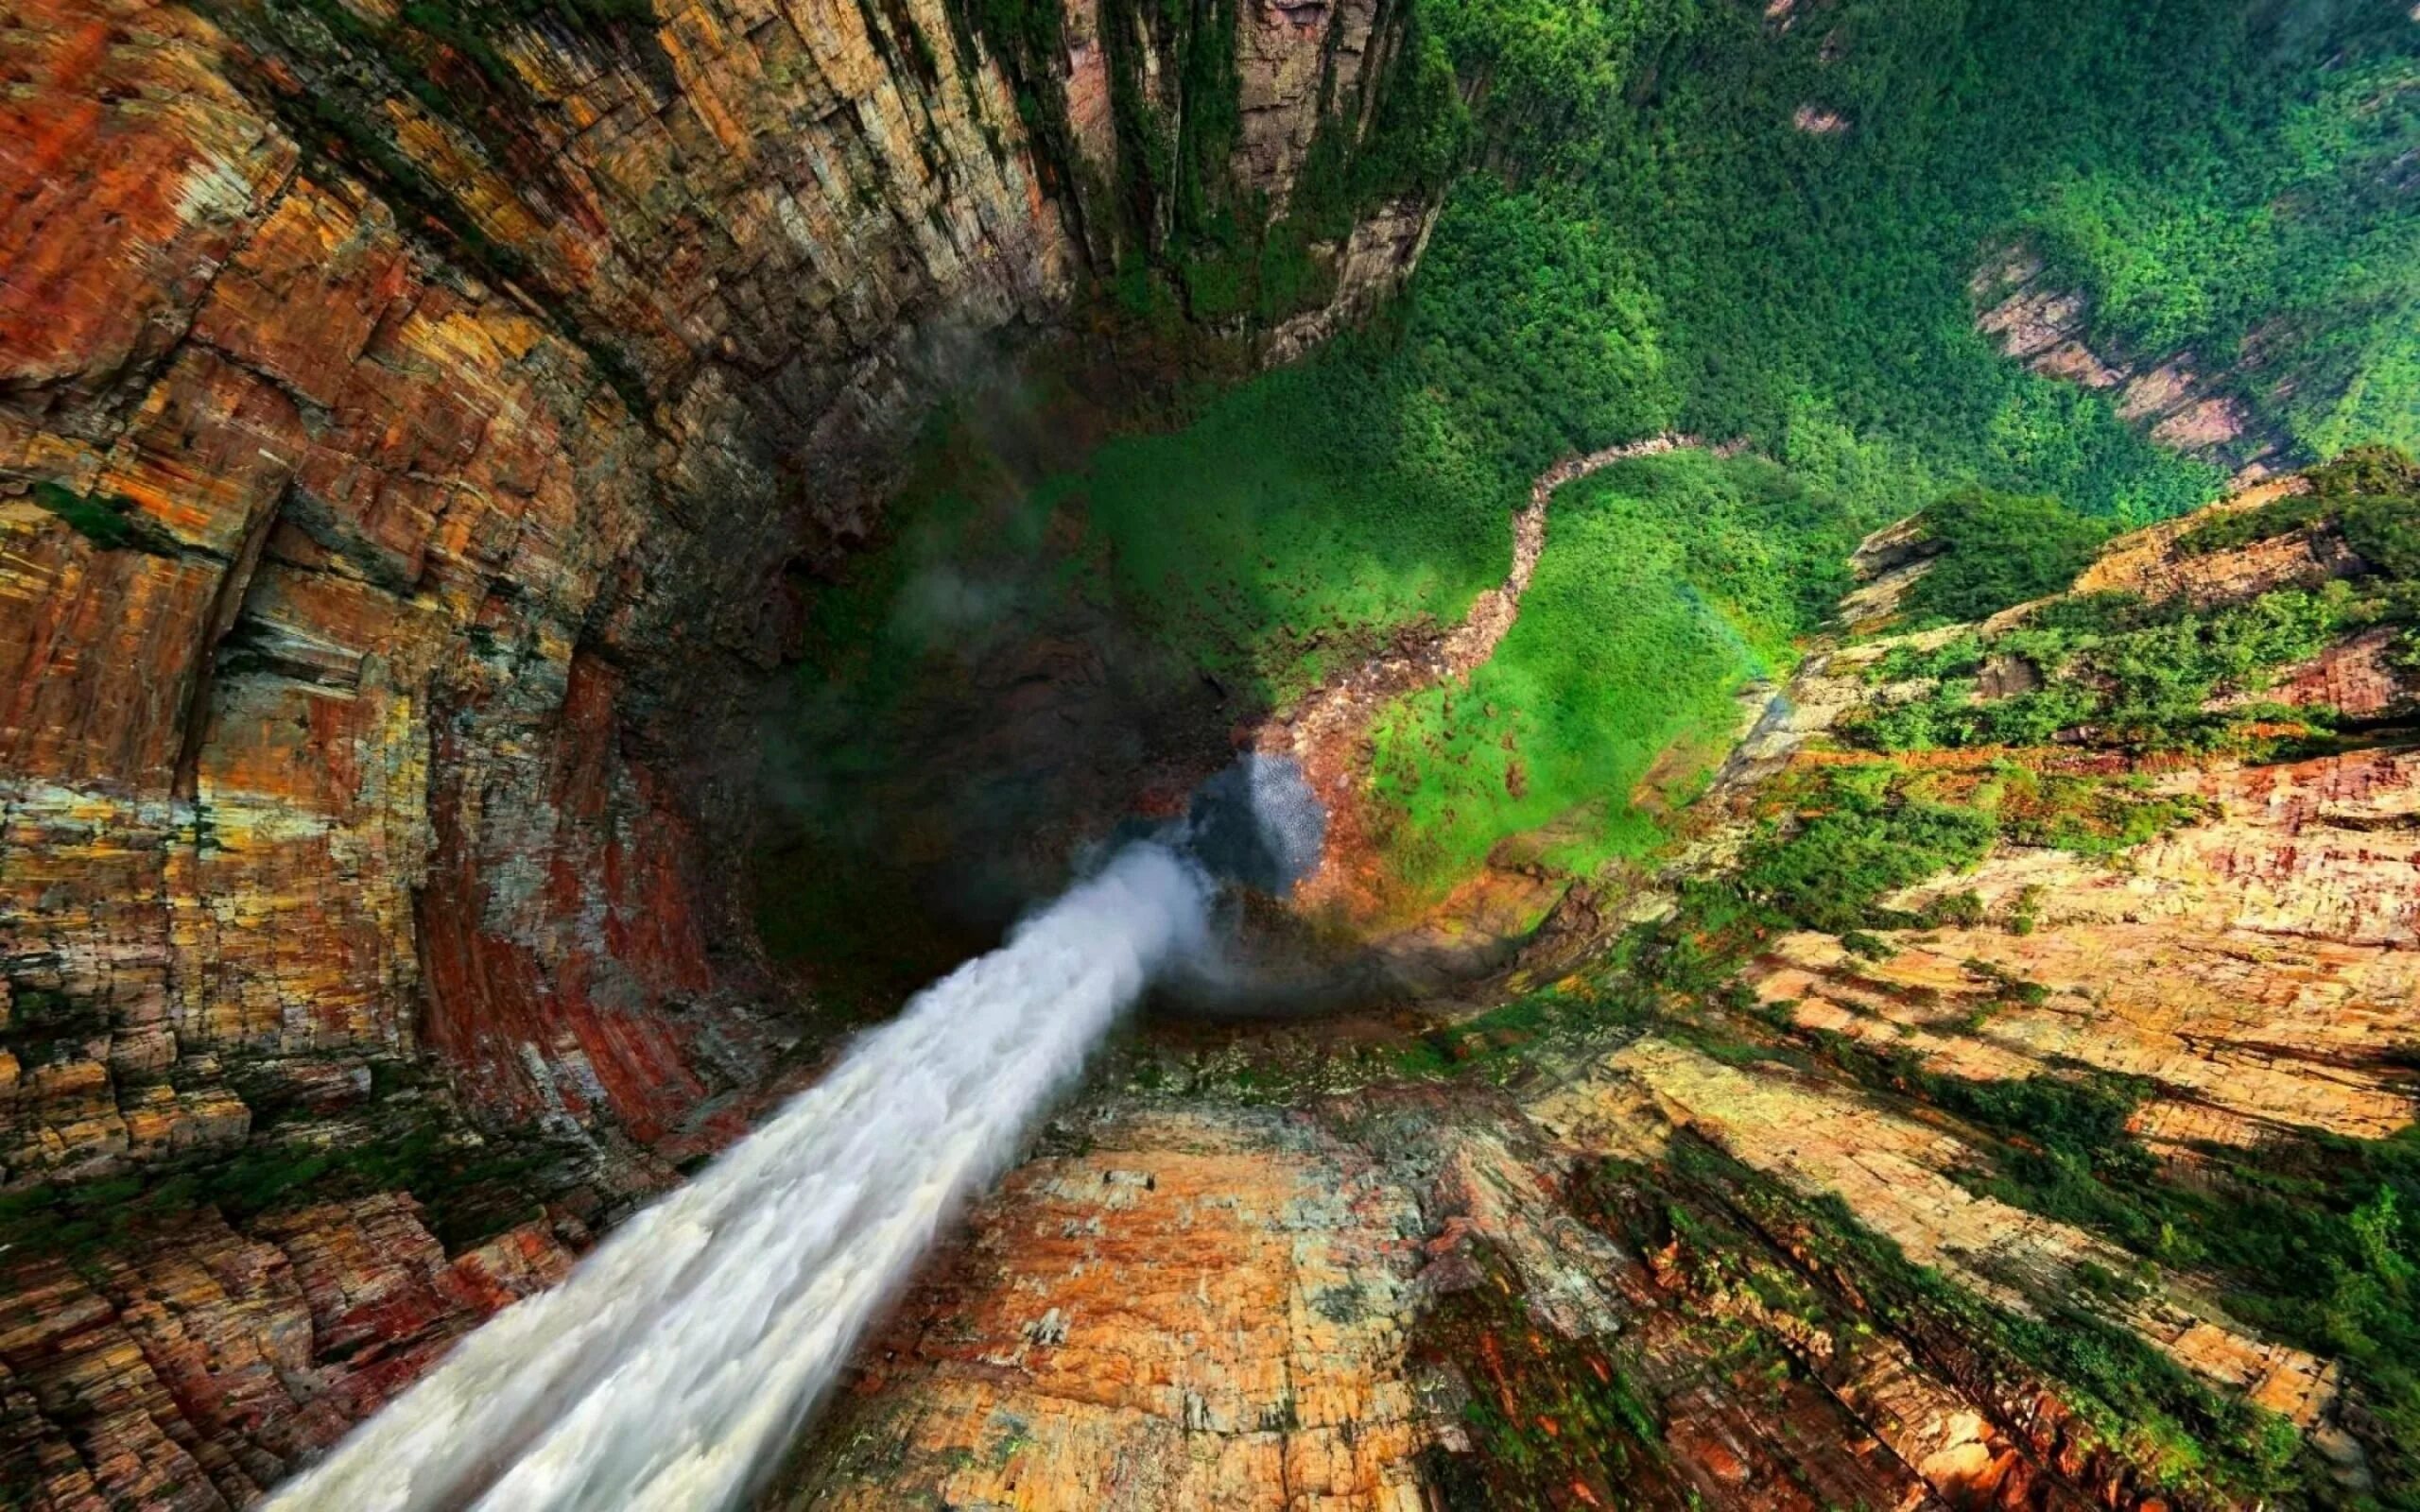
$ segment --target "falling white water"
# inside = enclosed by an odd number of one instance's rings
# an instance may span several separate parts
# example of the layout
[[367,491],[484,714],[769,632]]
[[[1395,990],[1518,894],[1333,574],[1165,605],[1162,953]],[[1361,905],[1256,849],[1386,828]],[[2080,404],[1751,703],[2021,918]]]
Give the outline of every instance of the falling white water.
[[1201,943],[1209,885],[1169,849],[1135,844],[988,954],[920,994],[897,1020],[866,1036],[828,1075],[683,1187],[628,1221],[557,1288],[520,1302],[477,1330],[424,1380],[270,1500],[272,1512],[389,1512],[469,1506],[499,1512],[657,1508],[694,1512],[733,1504],[792,1435],[859,1335],[960,1201],[998,1174],[1039,1110],[1076,1076],[1087,1053],[1159,969]]

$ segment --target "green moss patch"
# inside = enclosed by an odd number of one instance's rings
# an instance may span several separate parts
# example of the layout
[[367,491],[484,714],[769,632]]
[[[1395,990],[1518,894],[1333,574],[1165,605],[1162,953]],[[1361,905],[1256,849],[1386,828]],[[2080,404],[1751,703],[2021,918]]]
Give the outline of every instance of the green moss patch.
[[1846,507],[1764,461],[1685,452],[1627,462],[1564,490],[1551,501],[1546,549],[1513,627],[1465,686],[1441,686],[1404,698],[1375,729],[1375,794],[1395,811],[1389,844],[1403,873],[1441,889],[1478,864],[1507,836],[1549,828],[1546,859],[1577,869],[1651,848],[1663,835],[1656,816],[1632,801],[1632,792],[1668,747],[1695,741],[1704,757],[1718,755],[1739,716],[1733,696],[1748,679],[1783,677],[1795,658],[1792,638],[1811,628],[1847,583],[1841,563],[1855,534]]
[[180,548],[174,539],[136,509],[132,500],[120,495],[79,493],[58,483],[43,482],[34,485],[30,493],[36,503],[63,522],[102,550],[130,550],[164,556],[176,556]]

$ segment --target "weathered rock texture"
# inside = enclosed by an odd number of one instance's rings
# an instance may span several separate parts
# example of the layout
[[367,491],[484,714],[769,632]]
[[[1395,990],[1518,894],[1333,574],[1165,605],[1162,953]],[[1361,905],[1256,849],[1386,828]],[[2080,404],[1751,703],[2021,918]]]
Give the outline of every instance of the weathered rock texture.
[[[780,576],[859,541],[909,432],[959,357],[1063,318],[1091,271],[1080,191],[1032,147],[1010,77],[942,0],[867,8],[697,0],[601,23],[581,8],[502,9],[31,0],[0,18],[0,1185],[4,1190],[239,1147],[268,1110],[316,1118],[373,1098],[373,1066],[434,1062],[476,1119],[685,1152],[720,1139],[790,1034],[763,1000],[712,862],[744,803],[719,776],[721,715],[796,633]],[[84,1481],[239,1501],[274,1471],[146,1406],[159,1448],[60,1425],[133,1419],[46,1388],[10,1392],[6,1442],[36,1446],[61,1505]],[[1332,98],[1317,88],[1329,27],[1271,10],[1234,39],[1250,129],[1235,155],[1237,194],[1286,194]],[[287,1330],[282,1377],[243,1428],[283,1461],[374,1400],[313,1375],[329,1346]],[[1339,310],[1357,309],[1409,270],[1426,209],[1390,205],[1373,224],[1389,255],[1340,249]],[[1392,36],[1366,5],[1339,15],[1339,60],[1378,59]],[[383,1381],[406,1378],[425,1326],[395,1313]],[[1102,94],[1073,90],[1077,131],[1116,157]],[[197,1292],[192,1328],[235,1328]]]
[[[1435,1452],[1471,1449],[1463,1410],[1475,1391],[1507,1396],[1505,1410],[1524,1421],[1560,1409],[1507,1353],[1553,1340],[1644,1383],[1651,1400],[1674,1410],[1622,1495],[1636,1505],[1917,1505],[1925,1484],[1837,1403],[1802,1385],[1779,1418],[1757,1386],[1744,1391],[1708,1358],[1687,1297],[1671,1296],[1646,1262],[1569,1208],[1559,1162],[1525,1121],[1441,1122],[1434,1101],[1390,1098],[1374,1112],[1385,1140],[1340,1108],[1293,1116],[1232,1109],[1113,1109],[1085,1127],[1090,1152],[1031,1163],[979,1214],[968,1249],[949,1261],[866,1356],[862,1377],[767,1506],[1014,1506],[1420,1508],[1436,1504]],[[1426,1319],[1471,1292],[1521,1298],[1527,1328],[1440,1339]],[[1897,1384],[1897,1410],[1928,1405],[1909,1433],[1978,1435],[1910,1381]]]
[[[2143,1111],[2144,1134],[2243,1144],[2296,1125],[2379,1139],[2412,1122],[2412,1096],[2398,1061],[2419,1031],[2420,954],[2414,952],[2420,854],[2412,831],[2417,764],[2409,753],[2366,752],[2277,767],[2179,774],[2160,785],[2208,799],[2217,816],[2142,844],[2118,867],[2046,850],[2014,852],[1897,901],[1919,906],[1933,892],[1974,890],[1996,918],[2023,910],[2034,922],[2026,935],[1996,927],[1930,931],[1878,964],[1849,959],[1829,936],[1793,936],[1779,941],[1755,975],[1760,994],[1791,1003],[1799,1023],[1917,1051],[1941,1069],[1985,1080],[2030,1075],[2067,1062],[2152,1078],[2161,1090]],[[2007,1001],[2006,977],[2050,989],[2039,1005]]]
[[[761,1505],[1408,1508],[1490,1503],[1485,1486],[1582,1504],[1757,1508],[2165,1505],[2037,1380],[1945,1321],[1886,1317],[1788,1228],[1731,1228],[1759,1211],[1721,1186],[1634,1186],[1626,1172],[1664,1168],[1678,1143],[1717,1151],[1775,1194],[1845,1197],[1862,1224],[1995,1304],[2029,1315],[2125,1257],[2094,1237],[1973,1194],[1953,1177],[1976,1153],[1943,1129],[1885,1111],[1858,1090],[1652,1039],[1564,1065],[1515,1101],[1376,1089],[1288,1112],[1115,1095],[1060,1125],[1079,1153],[1038,1157],[977,1211],[964,1246],[940,1256],[890,1329],[861,1351],[858,1375]],[[2339,1444],[2339,1381],[2328,1363],[2262,1339],[2172,1277],[2122,1320],[2185,1368]],[[1514,1440],[1520,1474],[1494,1483]]]
[[[2412,1123],[2414,1103],[2405,1060],[2420,1035],[2420,844],[2415,844],[2415,759],[2408,749],[2387,747],[2260,767],[2169,760],[2140,774],[2151,793],[2198,799],[2207,816],[2104,860],[2043,849],[2004,849],[1975,870],[1913,888],[1885,902],[1915,910],[1950,893],[1975,893],[1990,924],[1883,934],[1894,954],[1866,961],[1813,932],[1779,938],[1749,974],[1758,994],[1809,1030],[1842,1034],[1881,1051],[1913,1051],[1928,1068],[1973,1079],[2016,1079],[2076,1064],[2152,1080],[2135,1131],[2165,1144],[2251,1144],[2298,1127],[2378,1139]],[[2114,541],[2073,588],[2210,608],[2351,575],[2362,565],[2332,530],[2301,530],[2221,553],[2183,553],[2175,543],[2204,514],[2147,528]],[[1731,795],[1790,762],[1832,759],[1807,749],[1843,715],[1895,690],[1868,683],[1862,673],[1893,644],[1938,644],[1962,632],[1953,627],[1811,657],[1733,765]],[[2356,719],[2389,718],[2411,706],[2413,676],[2395,662],[2394,627],[2360,631],[2254,689],[2222,696],[2216,706],[2324,704]],[[2012,758],[2050,770],[2108,769],[2112,758],[2091,752],[1927,752],[1928,765],[1979,768]],[[2208,513],[2252,508],[2302,487],[2292,478],[2248,489]],[[1885,551],[1866,562],[1875,581],[1851,600],[1886,603],[1893,566]],[[2038,1003],[2010,996],[2012,981],[2048,990]],[[1700,858],[1716,862],[1726,852],[1720,833]]]
[[[2206,511],[2136,531],[2115,541],[2072,585],[2075,593],[2132,593],[2155,603],[2182,597],[2200,608],[2241,601],[2276,587],[2311,587],[2353,574],[2362,565],[2339,536],[2331,532],[2295,531],[2220,554],[2191,554],[2179,549],[2178,540],[2210,514],[2244,511],[2302,491],[2305,486],[2298,476],[2248,487]],[[2022,614],[2022,605],[2001,618]]]
[[2238,390],[2248,375],[2209,371],[2191,352],[2174,352],[2139,359],[2119,359],[2093,347],[2092,300],[2081,291],[2058,286],[2034,250],[2019,243],[1991,259],[1974,275],[1969,289],[1979,311],[1976,326],[2006,354],[2042,375],[2109,392],[2119,416],[2138,425],[2162,446],[2216,463],[2243,482],[2275,471],[2284,440],[2265,431]]
[[139,1259],[46,1264],[19,1274],[0,1310],[0,1489],[19,1504],[81,1512],[137,1507],[216,1509],[247,1504],[302,1455],[324,1447],[412,1380],[455,1340],[493,1311],[563,1278],[572,1256],[552,1228],[532,1223],[449,1259],[405,1197],[381,1196],[289,1211],[240,1234],[206,1209],[188,1217],[169,1244]]
[[1286,1119],[1188,1111],[1139,1114],[1110,1125],[1086,1155],[1032,1161],[985,1211],[949,1279],[914,1302],[873,1349],[849,1405],[821,1440],[839,1450],[778,1505],[887,1508],[918,1492],[937,1505],[1155,1507],[1277,1504],[1314,1506],[1421,1506],[1412,1456],[1422,1438],[1403,1362],[1422,1220],[1410,1192],[1383,1178],[1371,1157]]

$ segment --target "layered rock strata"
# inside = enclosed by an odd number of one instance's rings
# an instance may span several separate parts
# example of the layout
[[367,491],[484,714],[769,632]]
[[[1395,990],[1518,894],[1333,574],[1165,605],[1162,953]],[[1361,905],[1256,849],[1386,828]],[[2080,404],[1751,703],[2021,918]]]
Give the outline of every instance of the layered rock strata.
[[[796,637],[794,576],[864,539],[905,443],[955,366],[1063,321],[1092,272],[1075,186],[1037,153],[1002,65],[940,0],[858,8],[700,1],[655,8],[441,8],[31,0],[0,25],[0,1188],[15,1194],[201,1159],[385,1106],[392,1068],[435,1067],[450,1104],[489,1127],[543,1126],[657,1180],[643,1145],[681,1158],[729,1138],[794,1031],[767,989],[717,867],[747,808],[723,746],[727,715]],[[275,1377],[243,1419],[271,1461],[216,1450],[210,1412],[143,1375],[117,1322],[133,1293],[73,1301],[43,1266],[0,1250],[5,1307],[94,1321],[12,1348],[5,1443],[59,1504],[237,1502],[377,1399],[341,1383],[361,1342],[278,1323]],[[1236,193],[1286,192],[1331,96],[1315,88],[1328,29],[1296,19],[1237,34],[1237,73],[1256,104]],[[447,1283],[441,1299],[389,1312],[381,1392],[497,1298]],[[1374,224],[1390,255],[1343,254],[1338,308],[1357,309],[1409,270],[1426,209],[1389,206]],[[195,1333],[251,1330],[252,1296],[233,1283],[182,1292]],[[186,1247],[157,1235],[101,1262],[146,1274]],[[275,1213],[223,1240],[277,1272]],[[109,1357],[112,1384],[43,1384],[67,1357]],[[1392,36],[1366,7],[1337,24],[1374,59]],[[375,1290],[389,1255],[339,1285]]]
[[[2412,1125],[2415,975],[2411,752],[2391,745],[2264,765],[2172,758],[2128,791],[2193,801],[2190,819],[2110,859],[2003,843],[1979,866],[1884,898],[1904,915],[1971,891],[1966,922],[1876,931],[1854,944],[1812,931],[1776,935],[1745,965],[1737,1022],[1683,1016],[1528,1042],[1495,1028],[1464,1037],[1511,1090],[1405,1085],[1348,1045],[1291,1111],[1144,1088],[1253,1084],[1232,1065],[1160,1057],[1057,1127],[1055,1143],[977,1212],[966,1246],[938,1259],[893,1327],[863,1353],[855,1385],[764,1504],[1390,1506],[1532,1504],[1760,1507],[2169,1507],[2238,1503],[2161,1485],[2126,1424],[2092,1420],[2061,1385],[1999,1350],[1989,1317],[2070,1330],[2078,1307],[2219,1399],[2273,1413],[2312,1447],[2322,1478],[2356,1493],[2374,1484],[2343,1366],[2238,1317],[2213,1277],[2144,1260],[2094,1231],[1993,1194],[1997,1135],[1855,1073],[1841,1045],[1977,1086],[2106,1074],[2145,1089],[2128,1130],[2191,1180],[2194,1160],[2275,1140],[2382,1139]],[[1676,870],[1708,876],[1731,866],[1777,778],[1876,759],[1827,738],[1841,717],[1898,692],[1866,674],[1898,642],[1885,639],[1810,656],[1706,796]],[[2191,557],[2169,525],[2118,540],[2080,586],[2220,605],[2353,572],[2325,532]],[[2403,671],[2366,629],[2276,677],[2271,696],[2324,687],[2374,714],[2409,706]],[[2107,773],[2107,752],[1927,751],[1899,759],[1945,774],[2010,761]],[[1878,623],[1911,567],[1885,535],[1865,551],[1856,618]]]
[[553,1226],[527,1224],[449,1259],[406,1197],[388,1195],[291,1211],[243,1234],[205,1209],[183,1221],[171,1243],[141,1256],[71,1265],[52,1263],[18,1274],[0,1311],[0,1486],[16,1505],[90,1512],[112,1508],[221,1509],[248,1504],[302,1456],[323,1448],[411,1381],[460,1335],[495,1310],[563,1278],[573,1256]]
[[[700,874],[696,833],[719,816],[684,737],[703,700],[783,650],[782,568],[864,535],[873,485],[968,334],[1049,322],[1085,269],[1000,75],[938,4],[848,11],[682,5],[640,25],[516,24],[477,40],[433,37],[377,9],[315,20],[273,4],[199,11],[105,0],[44,0],[9,22],[8,258],[0,317],[5,621],[6,980],[40,1023],[0,1051],[0,1162],[10,1180],[76,1173],[243,1139],[246,1082],[320,1076],[316,1065],[438,1052],[490,1117],[613,1123],[652,1140],[765,1065],[768,1039],[720,988],[717,887]],[[1317,62],[1326,33],[1297,19],[1239,36],[1239,66],[1268,136],[1236,163],[1282,195],[1321,116],[1292,44]],[[1400,273],[1418,243],[1385,229],[1402,257],[1344,280],[1354,301]],[[1368,10],[1337,23],[1374,48]]]
[[2190,352],[2123,359],[2094,346],[2093,301],[2085,293],[2059,284],[2035,250],[2020,243],[2006,249],[1979,268],[1970,282],[1978,329],[2006,354],[2044,376],[2108,393],[2118,413],[2163,447],[2212,462],[2245,483],[2275,472],[2285,442],[2264,428],[2239,391],[2252,374],[2215,370]]

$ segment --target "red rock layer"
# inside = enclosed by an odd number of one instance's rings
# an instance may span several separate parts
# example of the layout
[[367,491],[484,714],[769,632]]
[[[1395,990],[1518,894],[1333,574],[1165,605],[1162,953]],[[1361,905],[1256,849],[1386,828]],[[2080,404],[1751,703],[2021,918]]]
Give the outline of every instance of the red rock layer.
[[[228,1057],[255,1081],[325,1078],[314,1064],[441,1049],[491,1117],[611,1118],[651,1139],[762,1059],[762,1037],[708,966],[720,881],[700,855],[694,742],[711,739],[718,690],[780,649],[763,589],[801,542],[850,541],[939,361],[913,329],[1045,321],[1066,300],[1080,259],[1027,154],[1007,82],[914,40],[950,34],[938,0],[882,12],[670,5],[651,30],[499,29],[475,60],[368,10],[360,35],[317,40],[245,5],[213,20],[146,0],[32,0],[0,27],[0,973],[16,1002],[74,1005],[72,1033],[17,1015],[0,1028],[0,1182],[84,1171],[245,1136]],[[1249,41],[1267,138],[1237,162],[1282,193],[1307,142],[1318,92],[1297,87],[1327,27]],[[1359,299],[1417,255],[1417,235],[1346,283]],[[1374,42],[1366,6],[1337,18],[1353,57]],[[402,86],[419,66],[442,89],[427,101]],[[346,174],[374,141],[378,185]]]
[[463,1332],[498,1308],[562,1278],[572,1260],[561,1238],[543,1225],[523,1226],[449,1261],[406,1197],[386,1195],[288,1211],[242,1234],[204,1209],[170,1238],[135,1253],[20,1270],[0,1308],[0,1491],[39,1512],[98,1512],[105,1508],[216,1509],[248,1504],[299,1456],[323,1448],[413,1379]]

